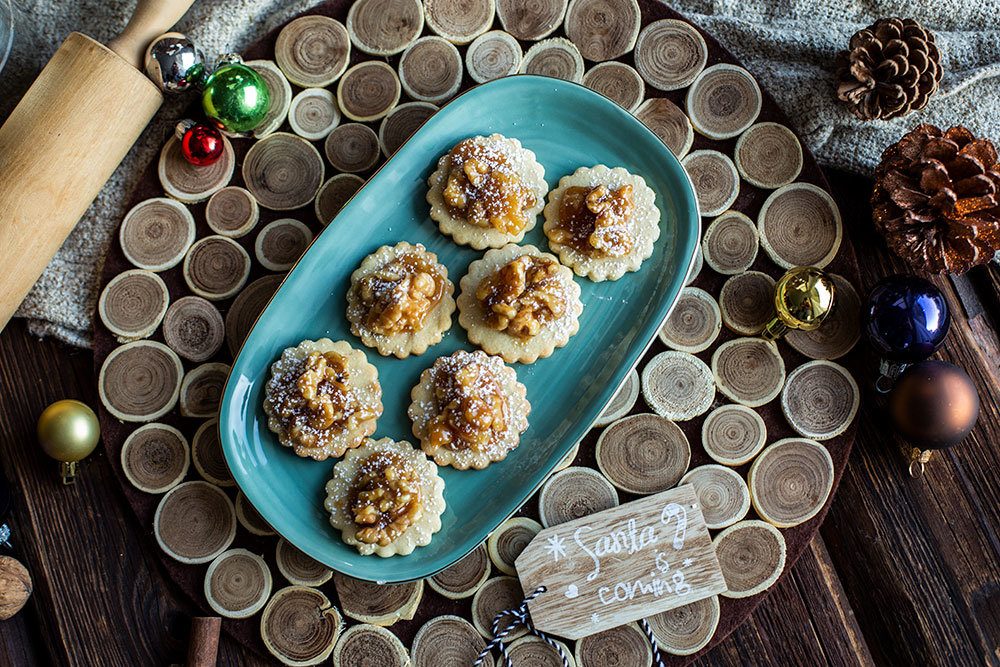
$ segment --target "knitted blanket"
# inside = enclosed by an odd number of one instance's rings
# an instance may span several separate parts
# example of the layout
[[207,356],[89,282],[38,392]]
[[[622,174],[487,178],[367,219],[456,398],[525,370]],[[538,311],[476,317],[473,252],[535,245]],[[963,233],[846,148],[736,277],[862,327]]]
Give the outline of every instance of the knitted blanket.
[[[1000,30],[995,18],[1000,14],[1000,0],[948,0],[931,4],[896,0],[846,0],[832,4],[823,0],[674,0],[669,4],[705,28],[738,57],[785,110],[821,164],[869,174],[884,148],[918,123],[927,122],[943,127],[962,123],[977,133],[1000,141]],[[169,99],[55,257],[20,308],[18,316],[28,318],[30,330],[38,335],[52,335],[76,346],[89,346],[101,265],[130,193],[144,166],[155,156],[190,97]],[[944,77],[941,88],[923,111],[888,122],[861,123],[835,98],[833,73],[835,56],[855,31],[887,15],[916,18],[934,32],[943,55]],[[133,0],[14,0],[16,31],[12,57],[0,76],[0,119],[5,118],[69,31],[78,30],[106,43],[122,29],[133,4]],[[234,51],[313,4],[318,0],[198,0],[177,27],[198,42],[208,55]]]

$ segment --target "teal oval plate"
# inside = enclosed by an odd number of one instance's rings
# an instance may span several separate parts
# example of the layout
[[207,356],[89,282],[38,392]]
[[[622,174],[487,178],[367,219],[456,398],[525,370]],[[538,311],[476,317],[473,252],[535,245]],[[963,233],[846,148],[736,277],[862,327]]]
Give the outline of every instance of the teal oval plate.
[[[234,363],[221,403],[220,438],[232,475],[249,500],[274,529],[307,554],[342,573],[368,581],[397,582],[430,576],[464,556],[527,500],[569,450],[584,435],[652,341],[680,293],[700,235],[700,220],[692,187],[681,165],[655,135],[621,107],[584,87],[555,79],[523,75],[493,81],[463,93],[427,121],[348,203],[306,251],[262,313]],[[519,139],[544,167],[549,188],[581,166],[619,166],[643,177],[654,191],[661,214],[661,235],[640,270],[613,282],[594,283],[578,277],[584,304],[579,333],[551,356],[530,365],[514,364],[531,404],[530,425],[517,448],[506,459],[481,470],[441,469],[447,506],[441,528],[430,544],[404,557],[363,556],[342,542],[323,507],[324,488],[335,462],[300,458],[277,442],[262,411],[263,388],[271,365],[284,348],[322,337],[351,342],[378,368],[385,408],[375,436],[413,441],[407,410],[411,388],[437,357],[472,348],[456,319],[443,341],[419,356],[402,359],[382,357],[351,334],[345,313],[350,275],[364,257],[380,247],[404,241],[423,244],[445,264],[456,287],[471,262],[484,254],[451,242],[429,218],[425,184],[439,157],[465,137],[497,133]],[[540,221],[523,241],[548,249]]]

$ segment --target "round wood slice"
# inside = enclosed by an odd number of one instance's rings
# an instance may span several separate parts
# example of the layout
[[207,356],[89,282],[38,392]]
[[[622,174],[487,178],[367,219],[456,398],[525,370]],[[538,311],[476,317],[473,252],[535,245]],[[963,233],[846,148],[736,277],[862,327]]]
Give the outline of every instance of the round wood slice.
[[301,551],[285,539],[281,538],[276,545],[275,561],[279,571],[289,583],[297,585],[318,587],[324,584],[332,578],[333,572],[323,564]]
[[[474,626],[463,618],[452,615],[442,615],[430,619],[418,630],[411,643],[411,655],[413,667],[467,667],[472,664],[486,644]],[[486,667],[493,667],[495,663],[490,655],[481,663]]]
[[722,325],[721,313],[718,304],[708,292],[696,287],[684,287],[670,315],[659,331],[659,337],[664,344],[673,349],[691,353],[701,352],[712,345],[721,331]]
[[493,24],[495,13],[495,0],[424,0],[423,4],[426,24],[433,32],[454,44],[465,45],[488,30]]
[[685,286],[690,286],[698,277],[703,267],[704,259],[701,244],[696,245],[694,256],[691,264],[688,270],[688,274],[685,281]]
[[324,151],[328,160],[336,171],[352,173],[370,170],[378,161],[380,156],[380,146],[375,131],[366,125],[359,123],[346,123],[335,128],[327,138],[324,144]]
[[496,0],[496,11],[504,30],[520,41],[536,41],[547,37],[561,25],[567,9],[567,0]]
[[498,30],[493,30],[485,33],[476,38],[467,48],[465,58],[466,68],[471,78],[478,83],[484,83],[499,78],[515,74],[519,71],[523,57],[523,51],[519,42],[511,34]]
[[601,62],[617,58],[631,51],[635,45],[640,29],[641,13],[637,0],[570,0],[564,23],[565,34],[578,48],[583,57],[590,61]]
[[380,584],[358,580],[339,573],[334,573],[334,583],[343,613],[348,617],[358,621],[383,626],[389,626],[401,619],[410,620],[414,617],[423,595],[423,580],[395,584]]
[[136,267],[154,272],[167,270],[177,265],[184,257],[196,236],[195,222],[193,216],[185,205],[173,199],[162,197],[157,197],[137,203],[125,216],[119,230],[120,245],[125,258]]
[[292,268],[312,241],[313,235],[310,229],[303,223],[297,220],[289,218],[283,218],[271,222],[260,231],[255,242],[255,255],[258,262],[270,271],[283,272]]
[[178,485],[187,473],[190,461],[190,455],[188,442],[184,435],[174,427],[164,424],[155,423],[142,426],[133,432],[125,441],[122,447],[120,456],[123,473],[133,486],[142,491],[155,494],[163,493]]
[[698,76],[688,89],[686,97],[686,110],[696,131],[711,139],[725,139],[738,136],[754,123],[759,115],[762,104],[762,96],[758,85],[752,75],[743,68],[735,65],[720,63],[707,68]]
[[661,650],[672,655],[687,656],[698,652],[712,640],[720,621],[721,611],[718,595],[707,598],[670,610],[659,613],[646,619]]
[[594,422],[594,426],[605,426],[623,417],[631,411],[637,401],[640,391],[640,380],[638,372],[633,368],[629,373],[611,400]]
[[382,667],[410,667],[411,663],[406,648],[395,635],[381,627],[368,624],[359,624],[347,628],[338,641],[334,649],[332,663],[333,667],[359,667],[367,665]]
[[337,90],[338,103],[345,116],[356,121],[374,121],[383,117],[399,102],[401,87],[400,81],[394,69],[386,63],[378,61],[366,61],[357,64],[348,70],[340,80]]
[[720,290],[718,301],[724,325],[738,334],[753,335],[759,334],[774,315],[774,297],[775,279],[766,274],[755,270],[728,278]]
[[638,108],[644,97],[645,92],[643,80],[636,70],[627,64],[615,61],[610,61],[597,64],[586,72],[583,79],[584,85],[610,99],[632,113]]
[[489,537],[487,541],[487,548],[490,559],[497,570],[507,575],[516,576],[515,562],[518,557],[542,528],[538,522],[525,517],[512,517],[500,525]]
[[254,143],[244,159],[242,173],[247,188],[262,207],[274,210],[289,210],[302,207],[313,201],[324,178],[325,170],[322,158],[317,150],[309,141],[290,133],[276,132]]
[[708,48],[705,40],[695,27],[685,21],[670,19],[662,19],[650,23],[642,29],[635,44],[634,57],[636,68],[644,80],[652,87],[665,91],[678,90],[689,86],[705,68],[708,56]]
[[252,282],[236,297],[226,314],[225,321],[225,336],[230,355],[235,358],[255,322],[283,280],[284,275],[267,275]]
[[352,42],[359,50],[372,55],[387,56],[399,53],[416,40],[421,33],[424,25],[424,12],[421,0],[358,0],[351,5],[347,18],[346,26]]
[[826,191],[810,183],[794,183],[777,190],[769,196],[762,206],[757,221],[761,245],[775,263],[786,269],[796,266],[814,266],[822,269],[831,262],[838,252],[843,236],[841,215],[838,206]]
[[181,385],[179,399],[179,411],[182,416],[193,418],[207,418],[217,415],[223,390],[230,371],[230,365],[221,362],[203,363],[188,371],[185,375]]
[[711,364],[712,372],[720,392],[735,402],[750,407],[759,407],[771,401],[780,393],[785,380],[785,366],[776,344],[759,338],[738,338],[727,342],[718,347],[713,354]]
[[724,275],[734,275],[746,272],[752,265],[758,254],[759,244],[758,232],[755,224],[749,217],[738,211],[729,210],[723,213],[711,222],[704,234],[702,244],[704,260],[714,271]]
[[191,454],[194,467],[202,478],[211,483],[221,487],[234,487],[236,484],[230,471],[223,452],[219,434],[218,420],[214,418],[201,423],[191,442]]
[[133,269],[119,274],[107,284],[101,293],[98,302],[99,318],[108,329],[121,343],[148,337],[154,332],[161,322],[169,304],[170,296],[166,285],[160,277],[150,271],[139,269]]
[[785,339],[789,345],[807,357],[814,359],[837,359],[849,353],[859,340],[861,333],[861,312],[862,304],[859,296],[851,283],[845,277],[835,274],[828,274],[835,286],[835,300],[831,311],[818,329],[812,331],[790,330]]
[[507,648],[511,663],[515,665],[530,665],[534,667],[577,667],[573,653],[566,644],[558,640],[550,638],[558,648],[536,636],[526,636],[513,641]]
[[784,568],[786,556],[786,545],[783,535],[771,524],[757,520],[745,520],[726,528],[714,538],[713,543],[728,589],[722,596],[732,598],[742,598],[752,596],[764,591],[776,582]]
[[661,492],[675,486],[689,468],[691,457],[691,447],[685,434],[673,421],[655,414],[644,413],[628,416],[613,423],[601,433],[596,445],[596,463],[603,474],[618,488],[629,493],[644,495]]
[[521,72],[525,73],[562,79],[578,83],[582,82],[584,71],[584,62],[579,50],[574,43],[562,37],[554,37],[543,40],[532,45],[524,56],[521,65]]
[[702,361],[690,353],[670,350],[659,354],[650,360],[642,371],[641,380],[643,397],[651,409],[659,415],[675,421],[686,421],[705,413],[711,406],[715,397],[715,385],[711,369]]
[[243,287],[250,272],[251,264],[249,255],[237,242],[223,236],[214,235],[200,238],[192,245],[185,257],[183,265],[183,272],[188,288],[195,294],[209,300],[223,300],[232,297]]
[[751,126],[740,137],[734,150],[735,163],[743,178],[753,185],[765,189],[774,189],[791,183],[798,177],[803,165],[803,157],[801,145],[795,133],[786,126],[772,122],[763,122]]
[[173,409],[178,399],[183,373],[183,366],[177,355],[164,344],[153,341],[142,340],[126,344],[113,350],[106,358],[99,373],[98,384],[100,399],[105,408],[118,419],[128,422],[144,422],[155,421]]
[[860,400],[860,393],[857,383],[845,368],[833,362],[822,360],[806,362],[790,373],[781,396],[782,410],[790,426],[802,436],[816,440],[828,440],[841,434],[849,427],[857,412]]
[[706,417],[702,427],[702,445],[704,450],[713,460],[728,466],[740,466],[754,459],[763,448],[766,442],[767,434],[766,425],[763,419],[755,410],[739,404],[726,404],[717,408]]
[[315,141],[325,139],[340,122],[341,116],[335,96],[329,90],[322,88],[307,88],[298,93],[292,100],[289,110],[288,119],[291,129],[298,135],[308,140]]
[[578,441],[564,456],[552,471],[554,473],[566,469],[573,464],[579,453],[580,444]]
[[219,235],[232,238],[239,238],[249,233],[256,225],[259,219],[259,207],[253,195],[246,189],[236,186],[226,186],[211,196],[206,206],[205,213],[206,222],[211,230]]
[[694,186],[701,216],[706,217],[718,216],[727,210],[735,201],[739,193],[740,178],[735,166],[730,158],[721,152],[713,150],[697,150],[685,156],[682,163]]
[[596,513],[617,506],[619,502],[617,491],[607,479],[594,469],[571,466],[551,476],[544,485],[539,495],[539,515],[541,523],[546,528]]
[[196,362],[202,362],[214,356],[221,347],[224,337],[224,325],[222,317],[217,308],[207,300],[196,296],[187,296],[176,301],[169,308],[163,321],[163,334],[166,344],[181,357]]
[[247,60],[245,64],[255,70],[264,80],[269,90],[269,105],[267,113],[261,122],[253,131],[253,136],[258,139],[265,137],[279,129],[286,119],[293,94],[289,81],[274,60]]
[[609,667],[614,666],[651,667],[653,658],[652,650],[648,639],[642,630],[634,623],[630,623],[579,639],[576,643],[574,654],[578,667]]
[[457,48],[445,38],[436,36],[427,36],[419,39],[404,52],[399,62],[398,69],[399,80],[404,91],[414,100],[438,104],[448,100],[456,94],[460,88],[463,71],[462,58]]
[[328,86],[339,78],[345,70],[349,59],[351,44],[346,27],[337,20],[326,16],[313,15],[297,18],[289,23],[281,30],[275,43],[275,60],[286,78],[293,83],[303,88]]
[[764,449],[755,460],[748,473],[748,482],[755,512],[764,520],[780,528],[789,528],[800,524],[816,516],[824,506],[832,490],[835,474],[832,458],[827,449],[816,441],[800,438],[787,438],[778,441]]
[[678,159],[684,158],[688,153],[692,145],[694,137],[693,129],[687,115],[675,104],[666,98],[651,98],[641,103],[633,114],[658,137]]
[[314,202],[314,208],[318,221],[325,226],[332,222],[342,208],[361,188],[366,181],[355,174],[337,174],[324,183]]
[[408,102],[397,106],[381,121],[378,136],[382,151],[388,158],[398,150],[423,123],[436,113],[439,108],[430,102]]
[[198,564],[210,562],[231,545],[236,533],[236,520],[232,502],[221,489],[205,481],[188,481],[180,484],[166,493],[157,507],[153,524],[154,534],[159,545],[170,556],[181,563]]
[[[476,593],[473,598],[471,608],[471,616],[473,625],[482,637],[488,640],[493,638],[492,623],[499,612],[519,607],[524,597],[520,584],[517,578],[509,576],[497,576],[489,579]],[[509,642],[527,634],[527,629],[521,624],[506,636],[504,641]]]
[[462,599],[470,597],[489,579],[491,570],[487,547],[483,544],[479,544],[475,549],[458,561],[427,579],[427,583],[432,589],[448,599]]
[[235,548],[220,554],[209,566],[205,574],[204,593],[209,605],[218,615],[229,618],[246,618],[255,614],[264,606],[270,596],[272,585],[272,578],[270,570],[263,558],[245,549]]
[[297,667],[317,664],[327,659],[331,654],[343,628],[342,616],[321,591],[303,586],[289,586],[277,591],[265,607],[260,620],[260,634],[266,648],[273,656],[286,665]]
[[236,163],[234,151],[228,138],[223,137],[224,149],[222,156],[213,164],[206,166],[195,166],[185,160],[181,152],[180,143],[177,138],[172,136],[168,139],[161,152],[158,168],[159,178],[164,191],[170,196],[184,203],[195,203],[205,200],[230,182]]
[[747,484],[739,473],[722,465],[708,464],[692,469],[680,479],[679,484],[693,484],[708,529],[714,530],[727,527],[743,519],[750,509],[751,499]]
[[251,534],[257,536],[272,536],[277,534],[271,526],[263,518],[242,492],[238,490],[235,505],[235,511],[238,522]]

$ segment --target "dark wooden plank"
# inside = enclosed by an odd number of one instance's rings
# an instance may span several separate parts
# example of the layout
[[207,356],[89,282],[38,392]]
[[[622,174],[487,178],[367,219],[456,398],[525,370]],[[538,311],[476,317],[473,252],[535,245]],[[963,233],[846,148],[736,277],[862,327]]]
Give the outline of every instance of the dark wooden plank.
[[0,622],[0,667],[34,667],[45,663],[38,650],[40,639],[37,635],[37,623],[33,611],[29,607],[8,620]]

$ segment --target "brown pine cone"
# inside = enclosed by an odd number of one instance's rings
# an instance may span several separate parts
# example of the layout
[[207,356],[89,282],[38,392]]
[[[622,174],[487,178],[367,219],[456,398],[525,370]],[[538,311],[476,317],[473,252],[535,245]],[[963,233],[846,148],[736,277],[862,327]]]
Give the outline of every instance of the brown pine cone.
[[996,147],[987,139],[977,138],[963,126],[953,127],[945,132],[930,124],[922,124],[910,131],[897,143],[886,149],[875,172],[875,187],[872,195],[873,219],[875,226],[895,253],[908,262],[916,272],[926,274],[949,272],[963,273],[973,266],[989,262],[1000,247],[1000,167]]
[[942,76],[939,52],[933,35],[913,19],[885,18],[852,35],[848,50],[840,52],[837,57],[837,97],[849,104],[853,113],[861,120],[888,119],[902,116],[925,107],[930,97],[937,89]]

